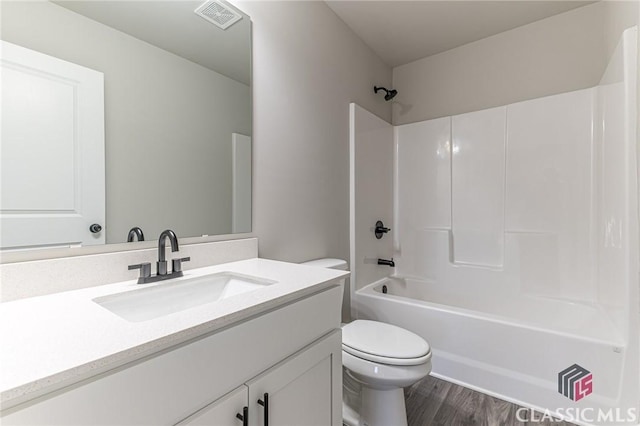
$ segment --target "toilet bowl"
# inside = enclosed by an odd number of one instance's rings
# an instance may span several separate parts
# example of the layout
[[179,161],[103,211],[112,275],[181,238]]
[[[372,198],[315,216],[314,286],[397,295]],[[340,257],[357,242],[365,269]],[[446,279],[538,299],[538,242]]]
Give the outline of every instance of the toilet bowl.
[[[348,426],[407,426],[406,411],[403,388],[412,385],[427,376],[431,370],[431,350],[427,342],[418,335],[397,326],[376,321],[356,320],[342,326],[343,399],[343,423]],[[317,259],[302,264],[312,266],[346,270],[348,264],[342,259]]]
[[343,375],[343,423],[349,426],[407,426],[407,420],[403,388],[412,385],[427,376],[431,370],[431,351],[427,342],[418,335],[396,326],[376,321],[357,320],[343,326],[343,343],[342,347]]

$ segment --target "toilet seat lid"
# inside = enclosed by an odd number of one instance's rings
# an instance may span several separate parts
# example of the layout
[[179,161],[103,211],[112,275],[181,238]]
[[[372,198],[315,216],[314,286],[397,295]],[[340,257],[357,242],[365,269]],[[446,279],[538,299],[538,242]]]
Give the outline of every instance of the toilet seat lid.
[[394,358],[384,357],[363,352],[357,350],[343,344],[342,347],[343,352],[350,354],[357,358],[379,364],[384,364],[394,366],[410,366],[421,365],[429,362],[431,358],[431,354],[430,352],[423,356],[418,358]]
[[355,356],[360,356],[364,358],[375,358],[381,362],[391,364],[397,365],[423,361],[430,357],[430,348],[428,343],[422,338],[416,334],[402,328],[389,324],[375,321],[363,320],[356,320],[342,327],[343,337],[342,335],[343,349]]

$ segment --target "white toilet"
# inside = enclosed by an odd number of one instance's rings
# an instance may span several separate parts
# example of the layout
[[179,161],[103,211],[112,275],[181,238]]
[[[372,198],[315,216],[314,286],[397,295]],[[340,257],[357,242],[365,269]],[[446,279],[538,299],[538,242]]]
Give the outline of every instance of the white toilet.
[[[407,426],[407,420],[403,388],[412,385],[427,376],[431,370],[431,351],[427,342],[418,335],[397,326],[376,321],[356,320],[348,324],[344,324],[342,328],[343,394],[343,423],[348,426]],[[304,264],[337,269],[346,269],[346,262],[339,259],[318,259]]]

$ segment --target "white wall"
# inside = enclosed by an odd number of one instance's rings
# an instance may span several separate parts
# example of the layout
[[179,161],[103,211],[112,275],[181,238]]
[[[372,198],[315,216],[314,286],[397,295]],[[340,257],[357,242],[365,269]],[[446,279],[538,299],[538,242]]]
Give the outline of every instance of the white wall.
[[260,257],[296,262],[327,256],[349,259],[349,102],[356,102],[390,122],[390,105],[373,93],[373,85],[391,84],[391,70],[322,2],[243,2],[237,2],[238,7],[250,15],[253,22],[254,144],[254,232],[259,238]]
[[610,43],[603,38],[604,19],[604,4],[596,3],[501,33],[454,49],[394,68],[393,73],[393,86],[399,93],[393,107],[393,124],[398,125],[485,109],[528,99],[590,87],[597,85],[606,64],[605,47]]
[[6,2],[2,3],[2,39],[47,54],[103,72],[105,76],[105,116],[107,211],[105,231],[108,243],[126,241],[127,232],[133,226],[142,226],[148,240],[153,239],[164,229],[171,228],[180,236],[198,236],[204,233],[223,234],[231,232],[231,133],[250,134],[251,100],[249,87],[175,55],[49,2]]

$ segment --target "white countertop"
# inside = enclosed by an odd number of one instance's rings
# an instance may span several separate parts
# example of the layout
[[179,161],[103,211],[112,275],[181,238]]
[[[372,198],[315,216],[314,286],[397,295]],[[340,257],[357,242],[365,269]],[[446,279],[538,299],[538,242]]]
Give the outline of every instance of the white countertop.
[[233,272],[273,280],[277,282],[264,288],[142,322],[128,322],[91,300],[97,297],[165,284],[169,281],[140,285],[134,280],[19,300],[0,304],[0,403],[4,409],[87,378],[242,320],[334,285],[337,279],[347,276],[348,272],[307,266],[256,258],[186,271],[184,277],[170,280],[174,282],[196,276],[222,272]]

